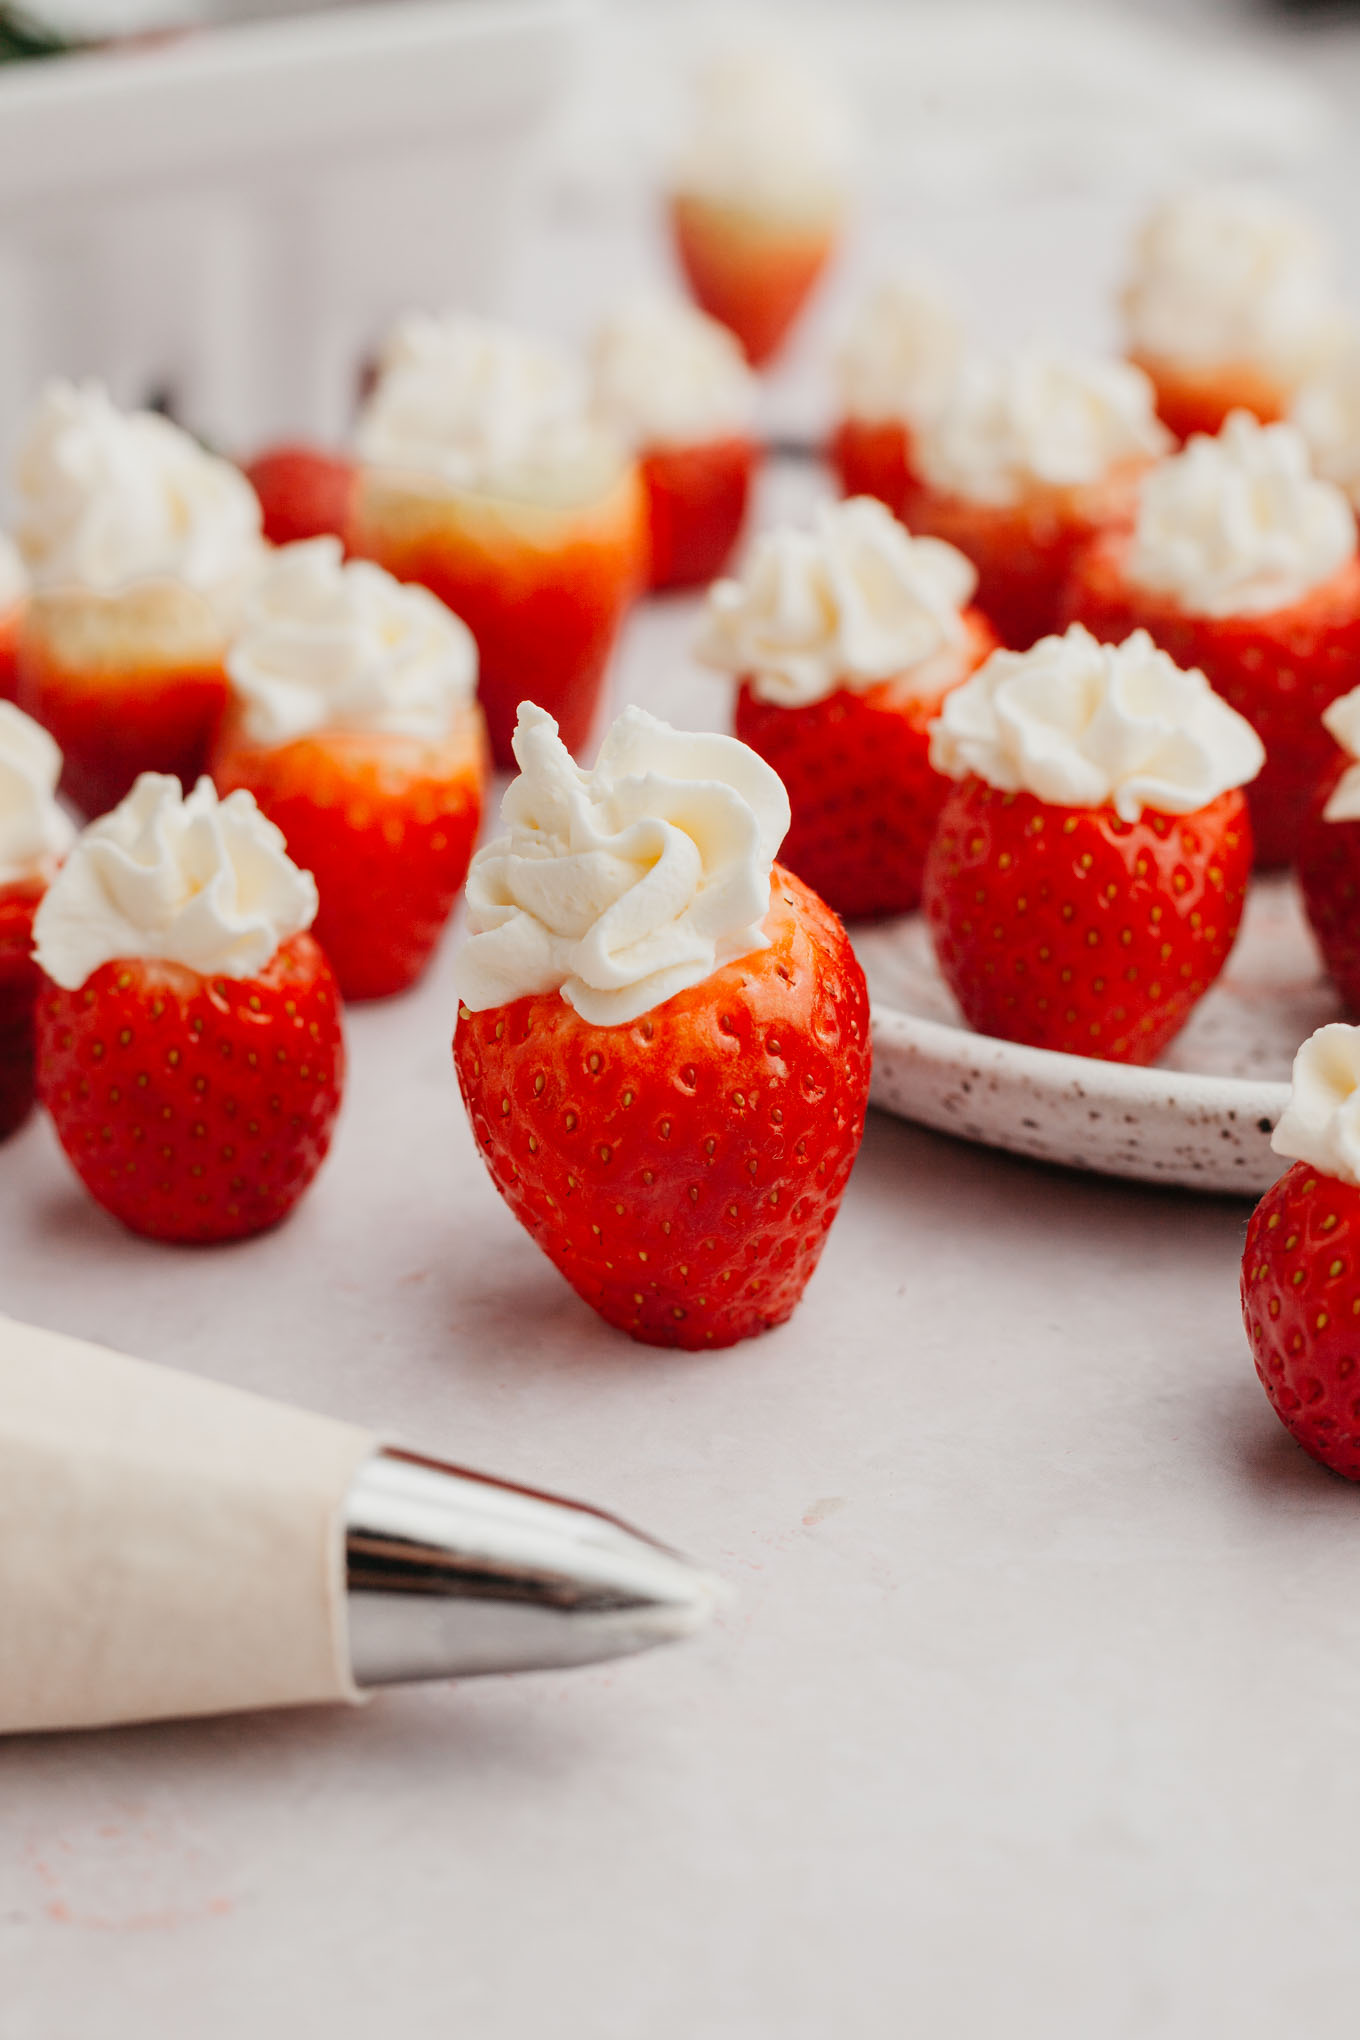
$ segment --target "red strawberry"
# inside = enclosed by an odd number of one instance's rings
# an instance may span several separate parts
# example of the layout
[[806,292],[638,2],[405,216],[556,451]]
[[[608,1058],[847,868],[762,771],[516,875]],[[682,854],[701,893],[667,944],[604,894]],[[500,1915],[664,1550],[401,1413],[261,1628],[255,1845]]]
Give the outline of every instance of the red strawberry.
[[170,1242],[219,1242],[259,1232],[284,1218],[312,1180],[329,1147],[345,1070],[338,992],[325,956],[310,935],[299,934],[282,944],[264,970],[251,979],[208,977],[171,963],[141,959],[105,963],[76,991],[45,983],[37,1006],[39,1090],[63,1146],[93,1198],[133,1231]]
[[34,1009],[42,976],[32,958],[32,929],[34,913],[43,891],[42,885],[23,884],[0,888],[0,1141],[16,1130],[27,1116],[36,1098]]
[[0,615],[0,701],[15,701],[17,697],[19,647],[25,605],[21,603],[11,608],[8,612]]
[[354,463],[302,443],[289,443],[267,449],[247,465],[244,470],[262,504],[264,536],[276,546],[327,534],[344,536],[348,526],[356,478]]
[[1241,919],[1251,861],[1251,833],[1243,793],[1234,788],[1191,815],[1175,816],[1146,811],[1134,824],[1122,821],[1112,808],[1064,810],[1024,792],[1000,792],[974,776],[957,785],[945,804],[925,866],[923,900],[940,968],[971,1026],[980,1032],[1055,1050],[1139,1064],[1152,1061],[1179,1030],[1228,957]]
[[1269,868],[1294,861],[1301,826],[1321,775],[1335,757],[1335,746],[1320,720],[1323,709],[1360,682],[1360,560],[1352,559],[1338,573],[1286,608],[1264,614],[1212,617],[1188,613],[1171,597],[1136,586],[1124,571],[1129,538],[1112,534],[1093,544],[1075,563],[1063,603],[1064,615],[1109,642],[1120,642],[1135,629],[1144,627],[1181,668],[1203,670],[1214,689],[1253,725],[1266,747],[1266,765],[1248,790],[1258,865]]
[[772,946],[733,962],[625,1026],[589,1026],[556,992],[476,1013],[460,1008],[453,1050],[464,1101],[490,1173],[506,1202],[578,1293],[608,1321],[648,1344],[694,1348],[728,1345],[786,1320],[819,1260],[862,1136],[870,1068],[867,994],[862,971],[835,916],[805,885],[775,866],[766,931]]
[[229,725],[214,763],[214,778],[221,794],[246,787],[266,817],[282,830],[294,863],[314,874],[321,900],[314,928],[346,1000],[382,997],[406,990],[424,970],[465,878],[480,825],[486,736],[475,704],[464,711],[447,739],[440,743],[396,734],[328,729],[272,749],[251,744]]
[[695,445],[653,449],[639,462],[647,500],[649,585],[656,589],[704,584],[721,574],[738,540],[746,514],[751,481],[760,451],[749,438],[737,436]]
[[866,495],[877,498],[896,514],[900,514],[913,477],[911,432],[902,420],[867,420],[848,418],[839,423],[827,451],[844,497]]
[[1258,1375],[1280,1421],[1311,1456],[1348,1479],[1360,1479],[1360,1188],[1319,1172],[1311,1164],[1296,1162],[1267,1192],[1249,1221],[1242,1267],[1241,1292],[1243,1315]]
[[937,818],[954,783],[931,767],[929,728],[944,699],[996,646],[990,628],[977,612],[968,612],[969,640],[949,681],[922,698],[901,681],[889,680],[862,691],[843,689],[805,706],[790,708],[761,701],[747,684],[739,691],[734,720],[735,733],[779,772],[789,796],[793,819],[780,858],[845,919],[904,913],[919,905],[923,865]]
[[760,367],[777,352],[830,259],[838,239],[834,225],[780,222],[741,207],[697,196],[681,195],[672,200],[671,221],[677,255],[691,291],[700,307],[729,328],[741,344],[751,364]]
[[1338,780],[1354,761],[1340,755],[1323,777],[1300,831],[1297,856],[1297,873],[1308,918],[1326,966],[1348,1009],[1360,1012],[1360,821],[1326,821],[1323,812]]

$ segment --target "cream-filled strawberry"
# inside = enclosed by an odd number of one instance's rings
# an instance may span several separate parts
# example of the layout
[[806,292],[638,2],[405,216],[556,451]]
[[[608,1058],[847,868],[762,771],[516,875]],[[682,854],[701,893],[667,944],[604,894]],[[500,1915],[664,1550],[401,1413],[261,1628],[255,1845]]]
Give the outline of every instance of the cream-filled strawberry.
[[0,1140],[12,1133],[27,1116],[35,1097],[35,1007],[41,978],[32,955],[34,917],[39,904],[76,832],[55,798],[62,763],[59,750],[47,732],[8,702],[0,702]]
[[774,859],[789,816],[779,777],[733,737],[681,733],[632,708],[612,726],[592,773],[575,766],[546,714],[526,703],[515,738],[521,771],[503,800],[505,833],[477,854],[468,883],[468,940],[460,959],[455,1064],[475,1136],[500,1194],[577,1292],[611,1323],[650,1345],[724,1346],[784,1321],[795,1307],[818,1260],[861,1139],[869,1079],[868,999],[862,972],[833,913]]
[[641,571],[646,519],[637,469],[621,442],[590,409],[584,370],[553,347],[504,328],[452,315],[404,321],[390,341],[379,378],[361,417],[357,437],[361,465],[349,538],[351,550],[384,566],[400,581],[422,583],[468,624],[479,647],[479,693],[496,762],[508,768],[517,703],[531,697],[555,715],[570,750],[579,750],[590,736],[608,657]]
[[1360,1013],[1360,689],[1360,685],[1325,708],[1321,720],[1335,747],[1332,761],[1324,770],[1300,828],[1295,863],[1307,914],[1329,973],[1349,1010]]
[[1322,368],[1345,333],[1328,242],[1310,217],[1277,195],[1246,185],[1208,185],[1173,195],[1155,208],[1140,228],[1122,300],[1128,353],[1149,375],[1156,389],[1159,414],[1178,438],[1217,432],[1232,409],[1245,409],[1267,423],[1283,418],[1299,388]]
[[1181,670],[1141,631],[1119,645],[1103,644],[1077,625],[1023,653],[998,652],[946,698],[932,736],[932,762],[958,783],[943,807],[924,871],[923,902],[940,968],[971,1026],[982,1032],[1058,1051],[1133,1063],[1149,1063],[1177,1033],[1228,957],[1239,925],[1251,862],[1251,829],[1242,788],[1260,769],[1263,747],[1249,724],[1215,694],[1202,673]]
[[684,277],[698,304],[734,332],[752,365],[761,366],[777,352],[832,256],[842,231],[848,200],[846,111],[816,74],[771,43],[731,51],[711,64],[699,79],[692,132],[671,170],[669,216]]
[[318,905],[315,883],[289,859],[281,833],[242,790],[221,801],[206,778],[186,797],[174,778],[147,773],[119,806],[84,830],[42,901],[34,923],[35,955],[46,979],[38,999],[38,1085],[63,1147],[92,1197],[133,1231],[170,1242],[210,1242],[253,1235],[285,1217],[314,1177],[329,1147],[344,1076],[339,993],[323,951],[308,932]]
[[347,1000],[386,996],[407,989],[424,970],[465,878],[481,818],[486,736],[476,697],[477,650],[467,627],[423,586],[401,584],[370,561],[344,563],[339,540],[323,537],[280,549],[260,576],[226,660],[235,695],[214,756],[213,774],[220,793],[245,788],[285,837],[291,858],[315,877],[320,902],[314,929]]
[[1123,362],[1073,358],[1029,350],[1005,360],[975,360],[963,365],[943,406],[921,424],[913,439],[914,470],[901,509],[909,529],[947,539],[974,561],[979,577],[977,600],[1005,645],[1022,650],[1058,627],[1061,595],[1074,558],[1096,532],[1126,526],[1133,517],[1138,479],[1169,442],[1153,412],[1151,386],[1141,372]]
[[725,326],[690,306],[660,298],[638,298],[618,310],[598,331],[592,352],[596,406],[637,454],[647,503],[649,582],[654,589],[706,583],[724,570],[741,532],[759,449],[752,432],[756,382],[737,343]]
[[29,587],[28,576],[17,548],[4,534],[0,532],[0,701],[14,701],[17,692],[19,643]]
[[900,513],[913,475],[915,435],[945,404],[964,361],[964,328],[955,307],[938,286],[923,277],[903,277],[882,283],[860,306],[839,350],[836,363],[839,389],[838,420],[829,453],[845,496],[872,495]]
[[285,442],[265,449],[243,469],[260,502],[264,537],[273,545],[286,545],[329,534],[343,539],[350,525],[356,477],[353,460],[303,442]]
[[1354,1331],[1360,1315],[1360,1028],[1336,1023],[1319,1028],[1296,1052],[1289,1103],[1271,1138],[1274,1151],[1293,1163],[1265,1194],[1249,1221],[1242,1264],[1240,1301],[1257,1374],[1279,1419],[1309,1455],[1349,1480],[1360,1480],[1360,1388]]
[[1293,861],[1301,825],[1321,773],[1334,754],[1320,716],[1330,702],[1360,681],[1360,576],[1354,516],[1339,489],[1312,476],[1304,443],[1292,425],[1262,426],[1249,413],[1233,413],[1215,439],[1199,435],[1148,475],[1141,487],[1135,528],[1098,539],[1075,563],[1064,611],[1112,642],[1144,627],[1180,666],[1203,669],[1218,692],[1252,723],[1265,744],[1266,764],[1249,793],[1258,864],[1271,867]]
[[17,699],[56,737],[65,757],[64,789],[88,813],[98,813],[120,800],[141,770],[170,771],[188,782],[202,770],[228,693],[222,662],[227,639],[263,553],[258,500],[239,469],[206,453],[188,434],[157,414],[119,412],[100,385],[53,383],[43,393],[28,423],[16,463],[17,540],[34,585],[22,628]]
[[996,645],[990,627],[968,604],[978,577],[970,562],[951,546],[932,538],[913,538],[877,499],[862,497],[822,508],[813,532],[784,529],[762,536],[740,581],[721,581],[712,588],[698,656],[740,682],[734,718],[735,733],[773,766],[787,788],[792,816],[781,859],[845,918],[905,912],[918,904],[925,853],[950,783],[931,766],[929,728],[945,698]]

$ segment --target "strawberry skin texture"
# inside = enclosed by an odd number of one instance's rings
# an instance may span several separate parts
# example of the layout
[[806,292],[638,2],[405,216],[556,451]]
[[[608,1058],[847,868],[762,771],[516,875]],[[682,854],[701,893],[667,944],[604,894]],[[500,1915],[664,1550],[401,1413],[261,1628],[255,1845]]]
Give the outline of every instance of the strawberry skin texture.
[[301,933],[282,945],[262,972],[250,979],[207,977],[173,964],[138,959],[106,964],[75,992],[45,982],[38,1003],[39,1091],[67,1154],[93,1198],[134,1233],[169,1242],[209,1243],[247,1237],[283,1220],[310,1183],[327,1152],[340,1102],[345,1062],[338,991],[326,958],[312,936]]
[[264,537],[272,544],[283,545],[325,535],[343,535],[347,529],[356,481],[354,463],[298,442],[267,449],[243,469],[262,505]]
[[922,898],[940,969],[974,1030],[1055,1051],[1138,1064],[1151,1062],[1182,1027],[1195,1004],[1219,974],[1232,948],[1244,905],[1252,855],[1249,817],[1241,790],[1229,791],[1192,815],[1145,814],[1130,825],[1109,809],[1064,809],[968,778],[947,799],[926,863]]
[[1310,1456],[1349,1480],[1360,1480],[1360,1190],[1297,1161],[1266,1193],[1249,1221],[1242,1266],[1241,1293],[1243,1316],[1258,1376],[1280,1421]]
[[870,1072],[869,1007],[863,974],[836,917],[805,885],[775,866],[767,949],[738,960],[626,1026],[591,1027],[556,992],[475,1014],[460,1008],[453,1052],[464,1101],[488,1170],[511,1209],[580,1296],[611,1324],[646,1344],[693,1349],[731,1345],[788,1319],[817,1263],[862,1138]]
[[980,614],[968,615],[968,641],[951,682],[924,697],[899,681],[886,681],[864,691],[842,689],[818,701],[792,708],[761,701],[747,684],[739,690],[734,719],[735,733],[778,771],[790,798],[793,822],[781,848],[781,860],[846,920],[905,913],[919,905],[925,858],[937,819],[954,784],[931,767],[929,729],[945,698],[995,647],[995,638]]
[[647,508],[649,584],[654,590],[705,584],[722,573],[739,539],[746,515],[751,483],[760,452],[751,439],[735,435],[724,440],[652,450],[639,461]]
[[912,479],[912,438],[908,427],[900,420],[870,420],[846,418],[836,427],[827,454],[844,497],[869,495],[883,502],[895,514],[900,514]]
[[32,958],[32,922],[43,891],[42,885],[16,885],[0,889],[0,1141],[12,1134],[25,1121],[36,1099],[35,1044],[35,1006],[42,978]]
[[463,713],[449,738],[438,743],[390,733],[327,730],[272,749],[250,745],[229,729],[214,762],[213,777],[222,795],[242,787],[252,792],[263,814],[283,831],[292,860],[316,878],[320,904],[314,930],[347,1002],[389,996],[406,991],[424,972],[467,874],[482,815],[485,739],[481,713],[473,704]]
[[1360,682],[1360,560],[1352,559],[1338,573],[1284,609],[1257,615],[1209,617],[1187,613],[1171,598],[1132,584],[1124,569],[1128,538],[1110,534],[1077,559],[1064,601],[1064,622],[1081,621],[1099,638],[1118,644],[1140,626],[1184,669],[1202,669],[1214,689],[1253,725],[1267,750],[1266,764],[1247,790],[1259,867],[1277,867],[1294,861],[1299,832],[1321,776],[1335,757],[1335,744],[1319,719],[1325,707]]
[[1352,762],[1340,755],[1321,781],[1300,831],[1296,869],[1307,915],[1328,971],[1349,1011],[1360,1011],[1360,821],[1325,821],[1322,814],[1336,783]]

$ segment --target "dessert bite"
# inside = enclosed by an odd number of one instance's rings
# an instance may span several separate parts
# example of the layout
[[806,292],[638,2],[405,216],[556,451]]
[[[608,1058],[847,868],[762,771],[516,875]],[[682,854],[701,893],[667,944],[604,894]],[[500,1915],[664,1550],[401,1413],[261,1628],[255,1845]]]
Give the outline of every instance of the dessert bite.
[[639,298],[620,308],[597,332],[592,357],[595,399],[599,410],[636,454],[646,497],[650,587],[660,589],[706,583],[724,570],[742,530],[759,449],[752,430],[757,385],[735,340],[722,324],[690,306],[657,298]]
[[969,1024],[980,1032],[1057,1051],[1137,1064],[1151,1062],[1177,1033],[1227,960],[1240,922],[1251,863],[1251,830],[1242,786],[1260,769],[1263,747],[1249,724],[1215,694],[1202,673],[1181,670],[1140,631],[1119,646],[1102,644],[1077,625],[1021,654],[1001,650],[946,698],[932,734],[932,761],[957,784],[945,803],[924,867],[923,900],[937,961]]
[[238,609],[263,556],[260,507],[250,485],[235,465],[207,454],[188,434],[158,414],[120,412],[99,384],[49,383],[29,420],[14,472],[19,510],[15,535],[33,584],[21,634],[17,695],[20,705],[53,733],[64,755],[63,789],[89,815],[119,802],[143,769],[172,773],[189,782],[202,771],[228,693],[222,658]]
[[1073,559],[1095,533],[1131,522],[1139,478],[1170,441],[1153,413],[1151,387],[1141,372],[1122,362],[1068,358],[1030,349],[1006,360],[967,362],[940,410],[922,423],[913,438],[914,470],[899,510],[910,529],[945,539],[967,555],[979,570],[977,600],[1006,646],[1021,650],[1058,628],[1061,596]]
[[556,349],[503,327],[451,315],[405,320],[392,338],[357,431],[360,466],[349,536],[350,552],[375,560],[402,582],[421,582],[467,623],[478,645],[480,696],[496,764],[510,768],[516,706],[530,696],[555,716],[569,750],[578,751],[590,736],[609,654],[641,575],[645,512],[636,467],[614,434],[590,412],[584,371]]
[[848,203],[847,124],[843,109],[818,79],[789,56],[769,46],[730,52],[711,64],[698,81],[696,116],[689,142],[671,170],[670,219],[680,265],[697,304],[735,333],[753,367],[763,366],[778,351],[837,247]]
[[1138,234],[1122,299],[1128,353],[1155,384],[1158,413],[1177,438],[1216,433],[1230,412],[1241,408],[1270,423],[1286,415],[1296,391],[1325,364],[1346,330],[1334,282],[1331,250],[1314,221],[1275,194],[1248,186],[1211,184],[1168,197],[1150,213]]
[[821,509],[813,533],[784,529],[761,536],[741,581],[721,581],[712,588],[697,656],[738,680],[734,731],[775,769],[787,790],[792,816],[780,859],[844,918],[902,913],[918,905],[926,849],[951,783],[931,765],[929,728],[950,688],[959,685],[995,647],[995,636],[978,612],[967,607],[978,576],[964,555],[936,538],[913,538],[878,500],[863,496]]
[[1324,708],[1360,678],[1360,577],[1354,516],[1339,489],[1311,475],[1305,444],[1290,424],[1263,426],[1246,412],[1236,412],[1215,439],[1195,435],[1181,452],[1157,466],[1141,485],[1134,529],[1097,539],[1074,563],[1064,612],[1113,643],[1144,627],[1180,667],[1202,669],[1218,693],[1251,722],[1265,744],[1266,765],[1249,791],[1257,861],[1263,868],[1293,861],[1301,824],[1322,772],[1335,754],[1320,717]]
[[28,592],[28,576],[16,546],[0,532],[0,701],[13,701],[17,692],[19,642]]
[[1334,356],[1327,366],[1301,387],[1290,413],[1290,422],[1296,426],[1306,442],[1315,474],[1343,490],[1354,508],[1360,511],[1360,338],[1351,338]]
[[0,1141],[16,1130],[29,1114],[36,1095],[35,1058],[35,1008],[41,977],[32,955],[33,920],[39,904],[76,832],[54,796],[62,764],[59,750],[47,732],[8,702],[0,702]]
[[952,303],[936,285],[922,276],[885,281],[862,303],[838,353],[839,417],[828,452],[844,496],[872,495],[899,514],[914,470],[914,434],[943,407],[959,372],[965,353],[963,324]]
[[37,997],[38,1088],[64,1149],[93,1199],[131,1230],[162,1241],[206,1243],[246,1237],[284,1219],[310,1183],[328,1150],[341,1095],[345,1062],[338,991],[331,969],[309,929],[318,905],[314,881],[289,860],[282,836],[242,790],[221,801],[205,777],[187,798],[174,778],[147,773],[114,811],[86,827],[39,906],[34,925],[35,956],[46,978]]
[[1296,868],[1307,915],[1327,968],[1348,1009],[1360,1014],[1360,691],[1360,686],[1332,702],[1323,712],[1321,720],[1339,752],[1324,773],[1301,825],[1296,857]]
[[1360,1302],[1360,1028],[1336,1023],[1319,1028],[1296,1052],[1290,1101],[1271,1138],[1274,1151],[1293,1163],[1261,1199],[1249,1222],[1242,1262],[1241,1295],[1243,1317],[1258,1377],[1281,1423],[1312,1458],[1349,1480],[1360,1479],[1360,1394],[1355,1353],[1355,1329]]
[[304,443],[286,443],[266,449],[243,469],[261,504],[264,537],[270,544],[281,546],[324,535],[344,536],[349,525],[355,481],[354,462]]
[[862,971],[834,914],[774,858],[788,821],[788,802],[775,772],[731,736],[683,734],[632,707],[611,728],[593,773],[575,766],[543,710],[524,704],[515,739],[521,771],[502,804],[507,831],[477,854],[468,882],[468,941],[461,957],[455,1063],[475,1137],[501,1196],[579,1295],[608,1321],[648,1345],[724,1347],[786,1320],[819,1260],[861,1139],[869,1081],[868,998]]
[[314,876],[320,897],[314,928],[346,1000],[386,996],[407,989],[424,971],[467,873],[480,822],[484,776],[485,728],[475,699],[477,651],[467,627],[423,586],[403,586],[371,561],[344,562],[339,540],[323,537],[280,549],[258,581],[225,664],[235,692],[213,759],[213,779],[224,796],[243,787],[284,837],[291,858]]

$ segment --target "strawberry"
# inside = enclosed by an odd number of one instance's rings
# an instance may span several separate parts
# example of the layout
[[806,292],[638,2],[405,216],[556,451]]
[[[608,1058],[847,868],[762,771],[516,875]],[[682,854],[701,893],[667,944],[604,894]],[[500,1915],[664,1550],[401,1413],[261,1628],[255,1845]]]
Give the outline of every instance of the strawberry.
[[6,613],[0,614],[0,700],[13,702],[17,699],[19,646],[25,605],[19,603]]
[[912,479],[912,434],[902,420],[867,420],[850,417],[842,420],[834,433],[827,453],[843,494],[846,498],[867,495],[882,501],[895,514],[901,514]]
[[642,456],[640,468],[647,501],[649,585],[655,589],[701,585],[721,574],[740,536],[759,450],[749,438],[733,437],[695,445],[656,448]]
[[1338,781],[1354,762],[1340,755],[1323,775],[1299,833],[1296,870],[1308,918],[1327,969],[1349,1010],[1360,1011],[1360,820],[1326,821],[1324,811]]
[[1108,642],[1117,642],[1141,626],[1181,667],[1203,670],[1215,690],[1254,726],[1266,747],[1266,765],[1248,790],[1258,866],[1273,867],[1293,862],[1300,830],[1321,776],[1335,757],[1335,747],[1320,720],[1323,709],[1360,680],[1360,560],[1353,559],[1290,606],[1267,613],[1214,617],[1187,613],[1173,598],[1134,584],[1125,571],[1128,536],[1110,533],[1076,558],[1063,603],[1064,613]]
[[1310,1456],[1350,1480],[1360,1479],[1360,1197],[1360,1187],[1325,1174],[1307,1162],[1296,1161],[1266,1193],[1249,1221],[1242,1265],[1241,1298],[1244,1319],[1258,1376],[1280,1421]]
[[45,983],[37,1005],[39,1091],[66,1152],[92,1197],[132,1231],[164,1241],[205,1243],[248,1237],[286,1217],[312,1179],[328,1150],[340,1100],[345,1062],[337,986],[320,946],[305,932],[287,939],[256,977],[208,976],[162,960],[132,959],[104,964],[76,991]]
[[586,1024],[556,991],[474,1013],[461,1005],[453,1047],[458,1078],[477,1142],[502,1197],[569,1282],[607,1321],[647,1344],[693,1348],[726,1346],[787,1320],[818,1261],[862,1137],[870,1069],[868,997],[862,972],[836,917],[805,885],[775,865],[766,930],[771,945],[728,964],[629,1023],[611,1027]]
[[484,734],[480,713],[471,705],[443,743],[378,731],[324,730],[276,747],[253,745],[229,722],[214,761],[214,778],[221,793],[246,787],[266,817],[282,830],[294,862],[313,873],[321,898],[315,928],[346,1000],[385,997],[405,990],[423,973],[464,881],[480,825],[484,768]]
[[679,261],[696,303],[735,334],[752,366],[760,367],[777,352],[834,252],[837,236],[834,226],[773,220],[760,213],[695,195],[681,194],[671,201],[671,225]]
[[0,1141],[16,1130],[26,1118],[36,1097],[34,1034],[34,1008],[42,976],[32,959],[32,928],[34,912],[43,892],[42,884],[21,884],[0,888]]
[[793,819],[781,851],[781,859],[845,919],[905,913],[919,905],[925,855],[952,782],[931,767],[929,729],[946,694],[994,650],[995,640],[978,612],[965,612],[970,639],[951,678],[923,697],[901,680],[887,680],[862,691],[845,688],[805,705],[789,708],[761,700],[747,683],[738,693],[734,732],[779,772],[789,796]]
[[923,901],[940,968],[971,1026],[981,1032],[1053,1050],[1133,1063],[1150,1063],[1179,1030],[1228,957],[1241,918],[1251,860],[1251,834],[1244,795],[1234,788],[1190,815],[1147,812],[1130,824],[1109,808],[1064,810],[1024,792],[1002,792],[973,776],[954,788],[944,806],[924,868]]
[[287,443],[264,450],[243,469],[261,502],[264,537],[276,546],[330,533],[343,536],[348,525],[356,477],[354,463],[302,443]]
[[1215,364],[1198,368],[1136,351],[1129,358],[1147,375],[1155,391],[1158,417],[1182,443],[1195,432],[1215,436],[1232,410],[1245,409],[1267,424],[1287,416],[1292,394],[1274,378],[1248,364]]

